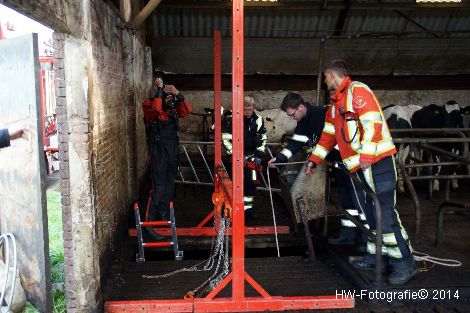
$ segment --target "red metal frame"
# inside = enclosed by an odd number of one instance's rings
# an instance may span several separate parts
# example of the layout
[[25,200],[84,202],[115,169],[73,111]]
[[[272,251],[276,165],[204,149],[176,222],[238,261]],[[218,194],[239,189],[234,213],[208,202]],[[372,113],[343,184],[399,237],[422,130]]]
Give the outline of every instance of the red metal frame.
[[[221,43],[221,35],[220,31],[215,31],[214,34],[214,144],[215,148],[214,155],[214,168],[222,167],[221,128]],[[178,236],[215,236],[216,232],[212,226],[208,227],[204,227],[214,216],[214,211],[212,211],[195,227],[178,227],[176,231]],[[275,228],[272,226],[258,226],[254,227],[245,227],[245,235],[266,235],[275,233]],[[171,235],[171,230],[167,228],[156,228],[155,231],[162,235],[167,236]],[[289,234],[289,226],[277,226],[277,234]],[[137,232],[135,228],[131,228],[127,230],[129,236],[136,236]],[[148,213],[152,191],[151,190],[147,204],[145,221],[147,219]],[[215,191],[217,192],[217,178],[214,172]]]
[[[218,211],[225,204],[226,209],[231,211],[233,229],[232,252],[232,272],[227,275],[211,293],[204,298],[198,299],[164,300],[132,301],[109,301],[105,303],[105,312],[111,313],[118,312],[230,312],[267,311],[300,310],[305,309],[354,308],[354,299],[347,299],[331,296],[281,297],[272,297],[249,275],[245,272],[244,253],[245,248],[244,241],[245,237],[243,191],[243,72],[243,0],[233,0],[232,11],[232,38],[233,42],[232,71],[232,81],[233,125],[232,133],[233,137],[233,153],[232,157],[233,169],[233,183],[221,165],[221,139],[220,108],[217,107],[218,96],[215,92],[215,163],[214,174],[215,190],[212,199]],[[218,293],[227,286],[232,281],[232,298],[214,298]],[[245,281],[251,285],[262,297],[245,297]]]

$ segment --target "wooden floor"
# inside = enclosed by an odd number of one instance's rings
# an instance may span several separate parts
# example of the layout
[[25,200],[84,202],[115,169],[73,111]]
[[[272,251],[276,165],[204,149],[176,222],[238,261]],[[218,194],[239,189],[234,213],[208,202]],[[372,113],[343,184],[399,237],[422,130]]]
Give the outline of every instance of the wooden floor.
[[[272,296],[298,296],[321,295],[335,295],[336,288],[351,289],[351,285],[344,280],[333,265],[320,261],[312,263],[301,257],[269,257],[267,258],[247,258],[245,265],[246,272],[250,275]],[[184,272],[165,278],[144,278],[143,275],[159,275],[183,268],[189,268],[201,260],[186,260],[179,262],[171,261],[149,262],[144,263],[124,262],[113,267],[112,272],[108,279],[108,284],[105,289],[105,300],[112,300],[175,299],[182,299],[186,293],[202,284],[207,278],[211,276],[212,272]],[[230,283],[219,295],[226,297],[231,295]],[[258,296],[255,290],[249,286],[246,291],[246,296]]]
[[[440,247],[435,247],[436,217],[437,208],[443,197],[443,192],[436,194],[434,200],[424,200],[424,192],[420,192],[422,211],[422,226],[420,235],[413,234],[415,222],[413,203],[411,197],[406,194],[398,194],[397,207],[404,225],[408,231],[414,249],[441,258],[457,259],[464,264],[460,267],[446,267],[420,263],[420,267],[428,267],[429,271],[420,273],[406,285],[394,290],[418,290],[422,288],[441,290],[459,290],[459,299],[417,301],[407,302],[399,301],[375,303],[358,299],[356,308],[350,312],[445,313],[451,312],[458,313],[470,312],[470,215],[462,212],[446,215],[444,219],[444,240]],[[352,290],[356,288],[353,283],[324,249],[317,243],[317,261],[310,263],[300,255],[305,252],[305,241],[302,234],[296,237],[293,232],[288,236],[281,237],[281,258],[275,258],[274,235],[247,239],[247,246],[263,248],[263,250],[251,249],[247,251],[247,255],[252,257],[246,259],[246,271],[272,295],[277,296],[332,295],[338,290]],[[152,279],[143,278],[142,275],[158,275],[182,268],[191,266],[207,257],[210,238],[201,238],[181,239],[181,249],[191,251],[183,262],[171,261],[171,253],[157,252],[149,253],[150,262],[137,264],[128,256],[133,256],[136,248],[135,239],[130,237],[127,256],[115,261],[109,273],[104,289],[104,300],[180,299],[189,291],[197,287],[212,274],[208,272],[186,272],[166,278]],[[178,186],[175,204],[177,225],[187,227],[197,225],[211,210],[210,196],[211,192],[210,188],[197,188]],[[246,222],[248,226],[272,225],[272,215],[267,194],[258,192],[255,202],[256,218]],[[280,203],[279,198],[275,198],[276,217],[279,225],[289,225],[293,230],[290,218]],[[330,247],[338,253],[345,263],[350,256],[361,255],[353,249],[345,247]],[[462,190],[451,193],[454,200],[470,201],[470,186],[466,185]],[[331,216],[328,223],[328,235],[333,235],[339,224],[339,217]],[[219,294],[219,296],[230,296],[230,285]],[[247,296],[256,296],[255,291],[250,287],[246,289]],[[198,241],[202,250],[197,254]],[[320,230],[316,235],[321,237]]]

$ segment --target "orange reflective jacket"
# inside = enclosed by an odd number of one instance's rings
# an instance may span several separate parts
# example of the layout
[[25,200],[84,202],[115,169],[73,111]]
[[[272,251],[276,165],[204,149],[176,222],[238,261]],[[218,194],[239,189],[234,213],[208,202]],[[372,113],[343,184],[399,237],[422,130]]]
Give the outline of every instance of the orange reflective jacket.
[[387,156],[395,154],[396,150],[394,144],[378,101],[373,93],[368,86],[360,82],[352,81],[347,75],[344,80],[332,97],[334,103],[327,112],[325,123],[320,140],[316,146],[310,157],[310,161],[319,164],[323,161],[328,153],[337,144],[344,164],[352,172],[357,171],[360,167],[360,161],[375,163]]

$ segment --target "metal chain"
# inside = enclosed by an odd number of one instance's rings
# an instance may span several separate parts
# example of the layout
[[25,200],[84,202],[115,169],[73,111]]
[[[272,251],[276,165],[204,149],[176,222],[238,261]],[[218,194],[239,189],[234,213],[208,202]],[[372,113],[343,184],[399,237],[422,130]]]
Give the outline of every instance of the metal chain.
[[[211,245],[211,251],[208,259],[202,261],[190,267],[186,267],[170,272],[158,275],[142,275],[141,277],[145,279],[156,279],[169,277],[184,272],[196,272],[207,271],[211,270],[214,264],[214,259],[219,253],[217,252],[223,244],[223,238],[225,229],[225,225],[224,218],[221,218],[221,226],[217,235],[217,238],[213,237]],[[202,264],[206,264],[201,268],[199,268]],[[215,226],[215,218],[214,220],[214,228]],[[215,245],[213,244],[215,240]]]
[[204,293],[208,293],[214,289],[215,289],[218,284],[228,275],[229,271],[229,241],[230,235],[229,237],[230,229],[230,220],[227,220],[226,230],[227,229],[225,240],[225,252],[223,256],[224,261],[223,265],[223,269],[221,273],[216,277],[210,281],[209,285],[207,286],[203,292]]
[[[229,251],[230,225],[230,219],[224,219],[220,222],[224,224],[223,229],[224,227],[225,233],[225,252],[223,243],[220,247],[220,250],[218,250],[218,256],[217,264],[216,268],[211,276],[199,286],[192,290],[195,295],[198,291],[202,289],[202,287],[207,286],[201,291],[200,295],[206,294],[213,290],[228,274],[229,270]],[[222,272],[218,274],[220,265],[223,258],[223,268]]]

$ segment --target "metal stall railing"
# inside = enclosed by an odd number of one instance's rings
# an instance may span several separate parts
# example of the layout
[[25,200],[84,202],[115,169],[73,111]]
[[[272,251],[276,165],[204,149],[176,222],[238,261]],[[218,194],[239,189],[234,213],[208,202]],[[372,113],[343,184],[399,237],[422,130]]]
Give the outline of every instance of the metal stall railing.
[[[194,141],[180,141],[180,150],[183,154],[178,171],[178,178],[175,183],[184,184],[188,184],[212,186],[214,185],[213,173],[210,168],[209,164],[213,162],[214,142]],[[265,176],[265,173],[259,172],[261,179],[261,185],[257,187],[257,190],[264,191],[269,191],[268,183]],[[267,143],[266,148],[268,153],[271,157],[273,156],[272,149],[281,145],[277,143]],[[272,192],[280,192],[280,188],[271,188]]]
[[[425,180],[429,181],[429,194],[432,195],[432,182],[436,179],[470,179],[470,157],[469,146],[470,138],[465,134],[470,132],[470,128],[447,128],[439,129],[435,128],[433,129],[391,129],[391,133],[404,133],[412,135],[410,136],[425,135],[428,137],[423,137],[395,138],[394,143],[398,145],[410,144],[410,151],[425,150],[451,159],[453,161],[437,162],[432,159],[425,161],[415,156],[405,159],[399,159],[398,165],[400,169],[398,179],[403,179],[409,190],[413,200],[415,209],[415,232],[419,234],[421,226],[421,207],[419,198],[412,181],[421,180]],[[467,174],[457,175],[413,175],[408,172],[408,169],[419,168],[427,168],[437,166],[460,166],[465,165]],[[451,152],[435,146],[434,144],[441,144],[443,143],[461,143],[463,148],[462,155]],[[453,135],[461,138],[449,138],[448,135]],[[427,136],[436,136],[431,139]]]

